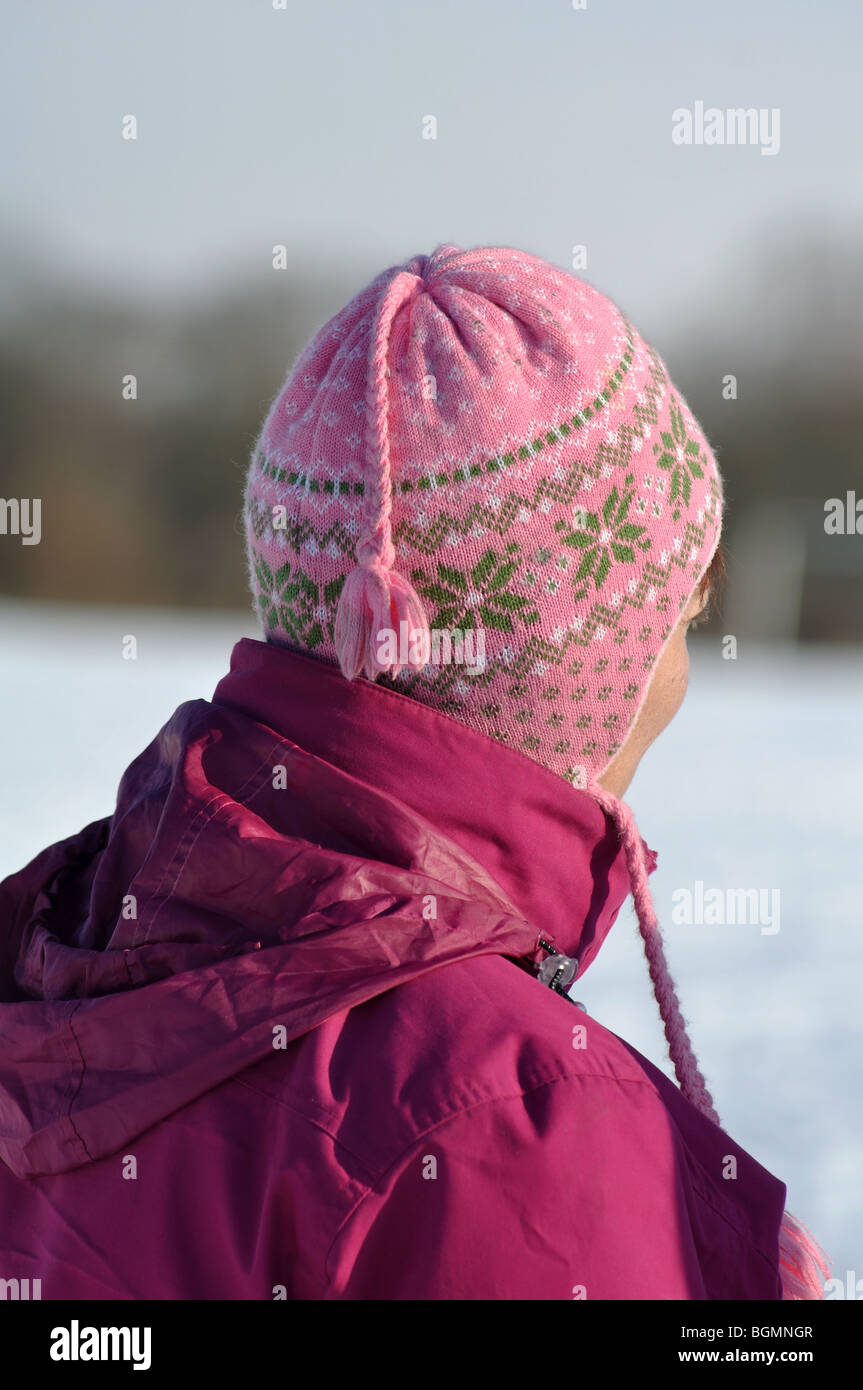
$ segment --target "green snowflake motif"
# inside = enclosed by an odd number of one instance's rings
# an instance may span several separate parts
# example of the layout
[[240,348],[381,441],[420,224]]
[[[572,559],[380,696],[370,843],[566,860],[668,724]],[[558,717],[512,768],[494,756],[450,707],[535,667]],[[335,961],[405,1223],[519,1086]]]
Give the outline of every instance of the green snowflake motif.
[[691,498],[691,481],[693,477],[700,479],[704,476],[703,461],[700,447],[696,440],[687,438],[682,411],[676,398],[672,396],[670,409],[672,430],[660,432],[661,444],[654,444],[657,465],[671,473],[671,479],[668,500],[672,508],[673,520],[679,520],[681,505],[688,506]]
[[586,597],[587,587],[577,587],[582,581],[592,579],[595,589],[599,590],[607,578],[613,563],[634,563],[635,549],[648,550],[652,542],[645,536],[646,528],[628,519],[630,507],[635,496],[634,475],[630,474],[625,477],[622,493],[614,484],[599,512],[587,512],[581,509],[579,524],[573,527],[563,520],[555,522],[555,528],[561,535],[562,543],[582,552],[580,563],[572,579],[577,588],[575,598]]
[[332,638],[334,621],[333,610],[344,582],[344,576],[324,586],[322,601],[319,587],[298,565],[292,574],[292,566],[289,561],[274,573],[264,557],[254,553],[254,569],[260,591],[258,601],[266,626],[270,629],[279,627],[300,646],[312,651],[323,643],[327,634]]
[[500,556],[492,548],[484,552],[476,565],[466,572],[441,563],[436,565],[436,577],[430,579],[423,571],[413,570],[411,577],[421,595],[437,604],[436,622],[440,627],[464,629],[484,627],[507,633],[514,632],[514,620],[523,623],[539,622],[539,612],[530,606],[530,599],[514,591],[511,582],[518,569],[518,561],[513,558],[519,551],[518,545],[510,544]]

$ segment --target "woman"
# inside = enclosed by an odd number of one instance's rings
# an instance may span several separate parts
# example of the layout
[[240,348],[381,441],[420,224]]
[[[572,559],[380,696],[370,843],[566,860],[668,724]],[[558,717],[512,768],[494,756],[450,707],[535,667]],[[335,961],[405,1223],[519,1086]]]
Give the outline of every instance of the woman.
[[[537,1299],[764,1299],[821,1297],[822,1254],[784,1211],[785,1187],[723,1132],[682,1020],[647,888],[654,861],[621,800],[642,754],[680,707],[687,681],[686,635],[720,570],[721,482],[710,447],[658,358],[614,305],[578,278],[513,249],[443,247],[381,274],[311,340],[271,407],[253,455],[244,498],[249,574],[266,641],[240,640],[212,700],[185,703],[122,777],[115,814],[48,850],[0,886],[4,951],[0,1101],[0,1204],[5,1262],[17,1279],[41,1277],[43,1298]],[[573,1002],[566,990],[583,976],[631,890],[679,1086]],[[459,657],[479,632],[484,659],[469,669]]]

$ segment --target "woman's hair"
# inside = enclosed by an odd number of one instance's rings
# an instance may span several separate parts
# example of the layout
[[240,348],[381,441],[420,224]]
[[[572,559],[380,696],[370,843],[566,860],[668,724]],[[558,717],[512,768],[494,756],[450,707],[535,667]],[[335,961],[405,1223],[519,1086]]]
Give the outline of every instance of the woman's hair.
[[721,539],[716,548],[711,562],[700,581],[697,590],[699,597],[706,599],[706,607],[697,622],[704,622],[718,610],[727,580],[727,554],[724,544]]

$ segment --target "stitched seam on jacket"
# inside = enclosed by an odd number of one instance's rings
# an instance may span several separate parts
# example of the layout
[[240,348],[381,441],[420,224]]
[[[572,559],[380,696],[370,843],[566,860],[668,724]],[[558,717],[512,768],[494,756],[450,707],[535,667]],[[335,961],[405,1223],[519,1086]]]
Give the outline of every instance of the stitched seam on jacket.
[[565,1077],[552,1078],[533,1087],[495,1096],[467,1106],[444,1118],[417,1134],[411,1141],[380,1175],[374,1186],[360,1196],[344,1217],[333,1237],[324,1262],[324,1270],[328,1290],[332,1283],[332,1276],[329,1272],[329,1265],[334,1246],[365,1200],[380,1187],[394,1170],[404,1165],[411,1151],[431,1134],[442,1127],[483,1106],[522,1098],[546,1087],[582,1077],[620,1082],[650,1089],[660,1104],[666,1109],[656,1089],[648,1079],[614,1077],[604,1073],[575,1072]]
[[350,1156],[369,1176],[373,1181],[367,1185],[367,1191],[371,1191],[379,1179],[365,1161],[355,1153],[323,1124],[281,1097],[273,1095],[240,1076],[232,1078],[232,1084],[242,1085],[270,1104],[274,1102],[286,1109],[292,1114],[305,1121],[332,1141],[334,1145]]
[[[571,1071],[561,1075],[545,1077],[515,1091],[496,1093],[465,1102],[414,1133],[396,1157],[385,1168],[373,1169],[323,1122],[314,1118],[282,1096],[269,1091],[240,1075],[235,1076],[227,1084],[242,1084],[269,1102],[280,1105],[299,1117],[305,1119],[352,1157],[373,1178],[367,1189],[371,1192],[411,1148],[428,1134],[482,1105],[524,1097],[548,1085],[582,1079],[597,1079],[649,1087],[661,1099],[649,1078],[619,1076],[608,1072]],[[318,1104],[311,1098],[309,1104]]]
[[74,1015],[85,1001],[81,1000],[72,1011],[67,1019],[67,1023],[79,1057],[81,1066],[79,1081],[74,1093],[70,1099],[67,1117],[69,1123],[78,1140],[82,1146],[90,1162],[94,1161],[85,1141],[72,1116],[72,1111],[82,1088],[87,1068],[86,1060],[72,1022]]

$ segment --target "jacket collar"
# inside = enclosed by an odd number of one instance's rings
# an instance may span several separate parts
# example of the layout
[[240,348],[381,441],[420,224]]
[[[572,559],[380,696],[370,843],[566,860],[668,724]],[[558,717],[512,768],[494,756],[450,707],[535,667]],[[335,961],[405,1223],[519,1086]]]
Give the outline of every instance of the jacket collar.
[[[212,702],[243,712],[308,752],[396,798],[464,849],[492,876],[526,919],[567,954],[579,957],[579,976],[595,957],[631,887],[618,831],[596,800],[515,750],[389,688],[360,677],[349,683],[336,667],[271,643],[243,637],[233,648],[230,670],[216,688]],[[657,856],[649,851],[651,870]]]

